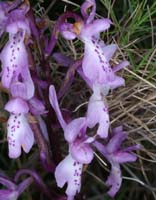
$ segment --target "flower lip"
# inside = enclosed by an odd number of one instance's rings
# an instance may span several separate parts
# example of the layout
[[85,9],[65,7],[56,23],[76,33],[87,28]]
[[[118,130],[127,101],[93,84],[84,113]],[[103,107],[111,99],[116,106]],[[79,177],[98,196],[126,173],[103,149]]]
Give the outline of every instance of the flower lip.
[[65,184],[66,182],[67,184],[67,186],[66,193],[68,197],[67,199],[70,200],[74,200],[74,195],[75,197],[76,193],[80,192],[81,186],[81,180],[82,168],[82,164],[78,162],[74,159],[72,158],[71,154],[68,154],[68,156],[66,156],[64,160],[62,160],[56,168],[55,172],[55,176],[58,187],[62,188]]

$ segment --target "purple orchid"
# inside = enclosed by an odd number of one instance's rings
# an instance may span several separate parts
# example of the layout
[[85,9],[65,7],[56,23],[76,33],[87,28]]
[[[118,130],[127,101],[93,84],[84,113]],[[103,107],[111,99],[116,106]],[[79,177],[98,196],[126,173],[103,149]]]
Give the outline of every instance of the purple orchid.
[[0,179],[0,183],[8,188],[6,189],[0,189],[0,198],[3,200],[17,200],[18,198],[23,192],[32,182],[33,181],[32,178],[28,178],[26,179],[18,185],[17,185],[6,177],[1,176]]
[[69,144],[69,150],[74,159],[81,163],[86,164],[90,163],[93,158],[93,151],[89,145],[87,144],[90,143],[89,138],[86,134],[87,122],[85,117],[81,117],[73,120],[67,124],[63,118],[62,114],[59,107],[56,93],[55,89],[53,85],[51,85],[49,91],[49,96],[50,102],[52,106],[56,113],[58,119],[64,131],[64,136],[66,140]]
[[[87,115],[86,116],[87,122],[85,122],[87,127],[92,128],[97,124],[99,124],[98,130],[97,131],[97,135],[101,137],[102,138],[107,138],[108,134],[109,124],[109,117],[108,108],[105,97],[108,92],[109,89],[107,88],[100,88],[100,85],[96,84],[94,84],[92,96],[90,98],[87,111]],[[55,53],[57,54],[54,54],[55,59],[60,63],[68,64],[69,60],[71,62],[73,61],[69,58],[68,58],[61,54]],[[81,73],[81,69],[77,69],[79,70],[77,71]],[[88,81],[88,85],[90,85],[89,83]]]
[[23,99],[19,98],[13,98],[15,99],[11,99],[5,106],[5,110],[6,110],[11,113],[8,121],[7,123],[7,127],[8,135],[7,135],[9,146],[9,157],[12,158],[18,158],[21,154],[21,146],[25,152],[28,153],[34,143],[34,136],[27,119],[27,114],[29,110],[28,104]]
[[68,186],[67,187],[66,193],[68,196],[68,200],[72,200],[76,194],[76,193],[80,191],[81,183],[81,175],[82,165],[84,164],[88,164],[92,161],[94,154],[93,156],[93,151],[89,145],[94,139],[87,136],[86,133],[86,119],[85,117],[81,117],[74,120],[73,120],[67,124],[63,118],[62,114],[60,110],[59,106],[55,89],[53,85],[51,85],[49,91],[49,96],[50,102],[52,106],[56,113],[58,119],[64,131],[64,136],[66,140],[69,144],[69,155],[56,167],[55,176],[57,183],[58,186],[61,187],[67,182]]
[[[26,87],[27,91],[27,98],[31,98],[33,96],[34,92],[34,86],[28,67],[28,57],[27,52],[25,47],[24,42],[25,33],[21,31],[18,32],[12,35],[10,35],[8,43],[5,46],[2,51],[0,55],[0,57],[2,64],[2,83],[4,87],[8,88],[10,87],[12,82],[16,83],[14,84],[20,84],[18,83],[22,82],[24,83],[23,87]],[[7,55],[7,59],[6,57]]]
[[[123,78],[116,75],[114,71],[111,67],[110,64],[110,60],[114,54],[117,49],[117,45],[113,44],[109,45],[106,45],[100,38],[100,32],[104,31],[108,29],[112,23],[109,19],[98,19],[94,20],[96,5],[94,0],[87,0],[82,4],[81,8],[81,12],[84,19],[84,21],[75,22],[74,24],[67,23],[61,25],[63,26],[59,29],[64,38],[69,40],[73,39],[78,38],[83,42],[85,46],[84,55],[82,63],[82,67],[84,75],[84,77],[92,88],[94,87],[94,84],[99,84],[100,88],[114,89],[125,84],[125,82]],[[126,61],[125,61],[121,63],[120,64],[120,69],[130,64]],[[91,11],[89,15],[87,11],[91,7]]]
[[34,92],[34,86],[29,70],[28,54],[26,49],[25,42],[25,38],[29,36],[30,32],[29,23],[25,16],[26,13],[28,9],[29,8],[25,6],[23,7],[15,10],[10,13],[7,22],[6,30],[9,34],[9,40],[3,49],[0,55],[0,57],[2,64],[2,83],[4,87],[9,88],[11,87],[12,83],[17,84],[23,83],[23,87],[25,87],[27,91],[27,99],[29,99],[33,96]]
[[68,197],[67,200],[74,200],[74,195],[75,197],[76,193],[79,193],[81,188],[81,181],[82,167],[83,165],[78,162],[69,154],[65,159],[61,161],[57,167],[56,166],[55,175],[56,181],[58,186],[62,188],[66,182],[67,184],[67,186],[66,193]]
[[110,162],[111,166],[111,170],[110,174],[105,183],[110,188],[108,192],[108,194],[112,197],[114,197],[120,188],[121,187],[122,179],[121,171],[120,166],[121,163],[132,162],[136,161],[137,157],[136,155],[132,154],[132,151],[135,150],[139,149],[141,147],[138,145],[136,145],[123,149],[120,147],[122,143],[127,137],[127,135],[123,130],[122,126],[113,129],[113,136],[107,144],[108,145],[104,145],[96,141],[97,142],[94,142],[95,147],[100,151],[106,159]]

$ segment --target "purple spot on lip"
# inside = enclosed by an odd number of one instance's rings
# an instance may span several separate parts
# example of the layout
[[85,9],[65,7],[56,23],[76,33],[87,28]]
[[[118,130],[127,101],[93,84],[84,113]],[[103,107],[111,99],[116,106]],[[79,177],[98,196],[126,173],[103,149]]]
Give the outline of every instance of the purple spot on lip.
[[102,65],[103,70],[106,71],[105,67],[106,66]]

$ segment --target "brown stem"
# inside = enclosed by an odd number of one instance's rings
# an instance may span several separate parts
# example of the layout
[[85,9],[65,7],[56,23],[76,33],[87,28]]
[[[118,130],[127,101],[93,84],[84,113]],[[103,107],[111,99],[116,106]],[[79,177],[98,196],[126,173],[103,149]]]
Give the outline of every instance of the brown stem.
[[31,128],[34,134],[35,140],[39,148],[40,152],[40,158],[42,162],[42,163],[46,170],[50,172],[54,172],[55,168],[54,162],[53,164],[51,157],[53,156],[51,156],[51,152],[48,144],[43,135],[40,127],[37,120],[34,116],[29,116],[29,120]]

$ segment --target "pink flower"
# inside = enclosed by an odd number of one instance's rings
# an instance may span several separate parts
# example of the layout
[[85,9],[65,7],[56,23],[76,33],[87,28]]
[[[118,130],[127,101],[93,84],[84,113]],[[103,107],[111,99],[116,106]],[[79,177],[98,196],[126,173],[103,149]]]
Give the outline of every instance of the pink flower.
[[18,185],[17,185],[6,177],[7,176],[0,176],[0,183],[7,188],[3,189],[0,189],[0,198],[3,200],[17,200],[18,198],[28,186],[32,183],[32,179],[30,178],[28,178],[24,180]]
[[23,100],[19,98],[17,98],[10,100],[5,106],[5,110],[6,110],[11,113],[8,121],[7,124],[7,136],[9,147],[9,157],[12,158],[18,158],[21,154],[21,146],[25,152],[28,153],[34,143],[34,136],[27,119],[27,114],[29,110],[28,104]]
[[80,191],[81,185],[81,178],[82,168],[83,164],[88,164],[92,161],[94,154],[93,156],[93,151],[91,147],[89,145],[93,140],[86,135],[86,119],[85,117],[81,117],[73,120],[67,124],[63,118],[62,114],[60,110],[59,106],[55,89],[53,85],[51,85],[49,91],[49,96],[50,102],[52,106],[56,113],[58,119],[64,131],[64,136],[69,145],[69,155],[62,161],[59,164],[56,168],[55,175],[56,180],[59,187],[63,187],[66,182],[67,182],[67,188],[66,193],[68,197],[68,200],[73,200],[76,193]]
[[[84,44],[84,56],[82,62],[82,68],[83,76],[87,83],[93,88],[95,84],[99,84],[101,88],[114,89],[125,84],[125,82],[123,78],[116,75],[113,69],[110,64],[110,60],[114,54],[117,49],[117,45],[113,44],[107,45],[100,39],[100,33],[107,30],[110,26],[112,24],[111,20],[107,19],[108,18],[98,19],[94,20],[96,5],[94,0],[86,0],[81,7],[81,11],[84,21],[78,21],[73,24],[69,23],[62,24],[60,31],[64,38],[71,40],[77,38],[81,40]],[[120,63],[120,69],[130,64],[126,61]],[[87,11],[90,7],[90,13]],[[114,69],[117,69],[116,65]]]
[[113,136],[106,145],[104,145],[98,142],[94,142],[95,147],[100,151],[106,159],[110,162],[111,166],[111,170],[110,174],[105,182],[108,187],[110,187],[108,194],[112,197],[114,197],[120,188],[121,187],[122,179],[121,171],[120,166],[121,163],[132,162],[136,161],[137,158],[136,155],[132,154],[132,151],[135,150],[139,149],[140,147],[139,145],[135,145],[127,148],[121,149],[121,147],[120,147],[122,143],[127,137],[127,135],[123,130],[122,126],[113,129]]
[[90,163],[92,161],[93,157],[93,151],[89,145],[88,144],[88,137],[86,134],[87,123],[85,117],[82,117],[72,120],[70,123],[66,124],[65,120],[64,120],[61,112],[59,107],[56,93],[55,89],[53,85],[51,85],[49,91],[49,96],[50,102],[52,106],[56,113],[58,119],[64,131],[64,136],[66,140],[69,144],[69,151],[75,160],[76,160],[81,163],[86,164]]
[[81,181],[82,167],[83,165],[78,162],[77,161],[73,159],[73,158],[69,153],[69,155],[65,157],[65,159],[61,161],[57,167],[56,166],[55,175],[56,181],[58,186],[62,188],[65,184],[66,182],[67,184],[67,186],[66,193],[68,197],[67,199],[69,200],[73,200],[75,195],[80,192],[81,186]]
[[19,85],[19,87],[23,87],[25,90],[25,96],[21,96],[26,99],[30,99],[34,94],[34,85],[30,74],[29,67],[28,54],[26,49],[25,42],[26,37],[27,35],[27,40],[30,33],[30,29],[28,20],[27,20],[26,16],[25,16],[29,8],[26,6],[24,6],[7,13],[7,19],[5,23],[5,31],[9,33],[9,40],[5,45],[0,54],[0,58],[2,65],[2,76],[1,80],[3,86],[10,89],[12,86],[12,84],[17,85]]

